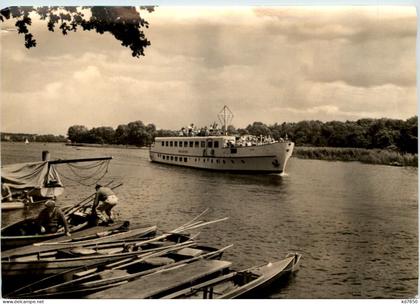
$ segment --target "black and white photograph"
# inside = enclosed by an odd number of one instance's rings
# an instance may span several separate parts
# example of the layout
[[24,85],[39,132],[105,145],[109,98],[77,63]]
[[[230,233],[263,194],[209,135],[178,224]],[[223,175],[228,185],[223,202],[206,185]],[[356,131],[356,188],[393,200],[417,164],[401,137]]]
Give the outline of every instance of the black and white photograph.
[[418,107],[416,73],[417,13],[415,5],[249,5],[39,6],[9,6],[0,8],[1,292],[3,301],[66,299],[283,299],[396,299],[403,303],[417,303],[419,278],[418,143]]

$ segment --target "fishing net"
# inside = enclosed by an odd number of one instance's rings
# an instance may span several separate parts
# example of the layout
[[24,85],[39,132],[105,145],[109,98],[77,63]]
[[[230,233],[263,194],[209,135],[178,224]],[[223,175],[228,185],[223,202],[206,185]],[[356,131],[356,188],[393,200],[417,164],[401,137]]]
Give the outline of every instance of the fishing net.
[[[107,173],[109,168],[110,160],[99,160],[86,163],[70,163],[62,164],[55,166],[57,171],[62,178],[66,179],[84,186],[91,186],[97,184]],[[64,170],[59,166],[63,166],[67,170]]]

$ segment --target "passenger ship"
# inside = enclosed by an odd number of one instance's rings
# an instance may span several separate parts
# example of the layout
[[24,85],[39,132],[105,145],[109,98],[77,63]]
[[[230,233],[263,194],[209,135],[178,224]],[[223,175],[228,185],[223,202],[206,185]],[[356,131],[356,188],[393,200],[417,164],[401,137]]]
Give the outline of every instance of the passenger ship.
[[[253,139],[226,135],[210,135],[208,136],[190,136],[168,137],[156,137],[149,151],[151,161],[161,163],[189,167],[212,170],[235,172],[239,172],[278,173],[284,173],[288,159],[291,157],[294,147],[294,143],[288,140],[283,140],[277,141],[254,137]],[[222,111],[226,112],[226,106]],[[226,127],[226,118],[224,118],[225,124]]]

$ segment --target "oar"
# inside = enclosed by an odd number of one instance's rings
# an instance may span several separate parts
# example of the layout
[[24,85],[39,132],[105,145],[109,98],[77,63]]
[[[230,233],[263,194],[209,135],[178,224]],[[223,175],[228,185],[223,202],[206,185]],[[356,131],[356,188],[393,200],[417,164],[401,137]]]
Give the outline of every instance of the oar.
[[194,245],[194,241],[187,241],[182,243],[174,245],[174,246],[168,249],[157,252],[152,253],[148,256],[144,256],[139,259],[137,259],[133,261],[118,265],[114,265],[111,269],[116,270],[123,268],[125,268],[132,265],[140,263],[146,259],[148,258],[160,256],[160,255],[165,254],[172,251],[181,249],[189,247],[193,245]]
[[195,225],[189,226],[185,228],[181,229],[183,230],[177,231],[177,232],[189,230],[198,228],[204,226],[219,222],[224,221],[230,218],[228,217],[224,217],[226,218],[223,218],[207,222],[205,222]]
[[205,214],[209,209],[208,207],[207,209],[206,209],[201,213],[197,216],[191,220],[179,227],[177,228],[179,228],[190,225],[193,222]]
[[[90,203],[89,199],[94,197],[96,193],[94,193],[92,194],[81,202],[77,204],[69,210],[65,212],[66,217],[67,216],[75,212],[79,209]],[[121,183],[111,188],[113,190],[123,185],[123,183]]]
[[[34,291],[37,293],[47,291],[51,289],[60,288],[61,288],[68,285],[72,285],[80,281],[83,281],[89,278],[97,276],[99,274],[96,272],[86,276],[82,276],[82,277],[65,282],[50,286]],[[148,252],[141,253],[136,257],[140,258],[145,257],[150,257],[150,255],[156,253],[156,251],[161,252],[165,252],[169,250],[167,249],[172,249],[177,246],[178,248],[180,244],[175,244],[177,245],[172,245],[159,248],[149,249]],[[100,273],[112,271],[109,269],[104,271],[98,272]],[[94,265],[91,266],[94,267]]]
[[[66,211],[65,214],[66,215],[76,212],[80,208],[85,206],[91,202],[90,199],[92,199],[96,194],[96,192],[95,192],[74,206],[69,210]],[[121,183],[111,188],[113,190],[124,184]],[[114,182],[112,180],[111,182],[105,185],[107,187]]]
[[[173,263],[150,269],[136,273],[119,276],[112,278],[91,281],[86,284],[96,285],[109,283],[116,280],[123,281],[130,281],[142,276],[145,276],[154,273],[160,272],[166,270],[173,269],[180,266],[202,259],[211,258],[220,254],[229,248],[233,246],[232,244],[220,249],[213,252],[206,253],[202,255]],[[86,280],[91,277],[95,277],[101,274],[108,273],[117,268],[115,268],[99,272],[98,272],[70,281],[46,288],[39,290],[34,291],[34,293],[47,292],[51,289],[59,290],[57,289],[64,287],[62,286],[73,285],[77,282]],[[172,251],[180,249],[179,247],[177,248],[172,248],[164,251],[153,253],[154,256],[162,255]],[[151,256],[144,255],[141,259],[142,260]],[[80,291],[83,291],[83,288],[78,287]],[[76,288],[77,285],[71,287]],[[67,291],[64,288],[63,292]]]
[[90,284],[98,286],[101,283],[106,283],[110,281],[117,281],[115,280],[124,281],[131,281],[139,277],[144,276],[151,275],[149,274],[175,269],[186,264],[199,260],[209,258],[216,256],[233,246],[233,244],[230,245],[216,251],[207,253],[202,255],[184,260],[179,261],[174,263],[165,265],[136,273],[132,274],[128,274],[112,278],[100,280],[87,283],[88,287]]
[[[79,202],[74,205],[68,206],[64,208],[63,207],[63,211],[66,215],[68,211],[80,205],[81,204],[82,204],[88,200],[93,196],[96,195],[94,194],[96,193],[92,194],[85,198],[81,201]],[[115,181],[112,181],[107,184],[104,186],[108,186],[114,182]]]
[[[69,206],[68,209],[64,209],[63,211],[65,214],[66,216],[71,210],[72,209],[73,209],[80,206],[82,204],[87,201],[95,195],[97,193],[94,193],[90,195],[74,205]],[[112,181],[107,184],[104,186],[108,186],[114,182]]]

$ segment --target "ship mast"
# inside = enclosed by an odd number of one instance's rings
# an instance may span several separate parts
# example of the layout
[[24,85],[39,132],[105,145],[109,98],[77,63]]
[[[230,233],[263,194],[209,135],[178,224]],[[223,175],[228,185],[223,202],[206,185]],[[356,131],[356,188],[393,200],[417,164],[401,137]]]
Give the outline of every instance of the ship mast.
[[220,112],[219,111],[218,118],[219,120],[222,125],[222,129],[224,133],[224,135],[227,135],[227,130],[228,124],[232,121],[234,116],[231,110],[225,105]]

